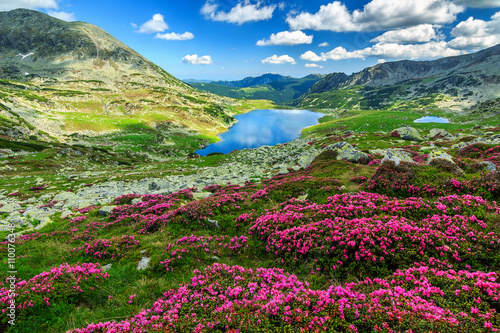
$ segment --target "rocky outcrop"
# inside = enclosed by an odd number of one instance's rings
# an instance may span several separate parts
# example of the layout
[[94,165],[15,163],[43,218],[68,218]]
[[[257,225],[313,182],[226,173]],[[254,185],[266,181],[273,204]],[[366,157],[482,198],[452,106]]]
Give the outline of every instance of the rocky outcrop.
[[423,139],[421,135],[419,134],[418,130],[412,127],[406,126],[407,127],[402,127],[398,128],[393,131],[394,135],[399,135],[400,138],[404,140],[413,141],[422,141]]
[[325,148],[325,150],[334,150],[337,154],[337,160],[343,160],[355,163],[365,163],[370,159],[366,153],[359,151],[359,149],[354,147],[346,142],[339,142]]
[[455,140],[455,137],[450,133],[447,130],[443,129],[433,128],[435,129],[431,129],[429,134],[426,136],[428,139],[437,140],[439,139],[444,140]]
[[387,161],[391,161],[395,163],[396,166],[400,166],[400,162],[414,162],[410,154],[407,152],[401,150],[395,149],[389,149],[385,150],[385,155],[380,164],[382,164]]

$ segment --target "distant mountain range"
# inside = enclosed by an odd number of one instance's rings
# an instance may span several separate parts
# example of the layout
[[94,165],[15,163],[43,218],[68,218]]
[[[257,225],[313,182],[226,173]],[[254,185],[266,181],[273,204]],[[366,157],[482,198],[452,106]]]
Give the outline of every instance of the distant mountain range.
[[241,99],[267,99],[277,103],[283,103],[291,101],[301,96],[305,93],[312,87],[314,83],[318,82],[323,76],[319,74],[313,74],[300,78],[296,78],[289,76],[284,76],[277,74],[266,74],[256,77],[247,77],[241,80],[233,81],[190,82],[190,85],[200,90],[205,91],[224,96]]
[[464,101],[477,103],[500,97],[500,45],[471,54],[444,58],[432,61],[401,61],[382,63],[350,75],[343,73],[332,73],[324,77],[316,83],[298,100],[293,103],[303,107],[334,108],[350,108],[355,107],[363,109],[391,107],[401,102],[421,100],[424,104],[431,99],[434,103],[438,98],[444,102],[452,100],[459,102]]

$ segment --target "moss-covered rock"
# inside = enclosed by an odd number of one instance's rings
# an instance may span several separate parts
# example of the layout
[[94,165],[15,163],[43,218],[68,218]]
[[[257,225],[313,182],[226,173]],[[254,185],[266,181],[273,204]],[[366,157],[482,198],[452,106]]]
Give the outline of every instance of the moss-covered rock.
[[427,160],[427,164],[430,165],[434,159],[441,159],[449,161],[453,163],[454,163],[451,155],[442,150],[433,150],[429,155]]
[[405,126],[407,127],[401,127],[393,131],[393,133],[397,132],[399,135],[401,139],[411,141],[423,141],[423,137],[419,134],[418,130],[412,127]]
[[431,139],[454,140],[455,140],[455,137],[445,129],[433,128],[427,136],[427,138]]
[[346,142],[339,142],[325,148],[325,150],[332,150],[337,152],[337,160],[343,160],[355,163],[364,163],[368,162],[369,158],[367,154],[360,151],[355,147]]
[[397,165],[395,166],[399,166],[400,162],[414,162],[410,154],[407,152],[401,150],[395,149],[388,149],[386,150],[385,151],[385,155],[381,162],[381,164],[385,162],[386,161],[392,161]]

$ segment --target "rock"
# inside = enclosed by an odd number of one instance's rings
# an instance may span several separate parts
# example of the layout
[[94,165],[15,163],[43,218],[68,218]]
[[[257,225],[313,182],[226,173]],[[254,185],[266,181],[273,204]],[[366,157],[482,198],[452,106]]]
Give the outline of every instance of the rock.
[[148,187],[149,191],[157,191],[161,189],[161,186],[157,184],[157,183],[153,181],[154,182],[149,183]]
[[489,161],[485,161],[478,163],[482,166],[484,166],[484,169],[488,171],[495,172],[497,171],[497,168],[495,164]]
[[393,131],[398,132],[401,138],[401,139],[409,141],[423,141],[423,139],[419,133],[415,128],[406,126],[408,127],[401,127]]
[[432,139],[437,140],[435,139],[451,140],[455,140],[455,137],[450,133],[444,129],[443,129],[433,128],[435,129],[431,129],[429,134],[427,136],[428,139]]
[[431,164],[433,160],[438,159],[446,160],[451,162],[454,163],[451,155],[442,150],[433,150],[429,155],[427,161],[427,165],[429,165]]
[[339,142],[325,148],[324,150],[333,150],[338,153],[337,160],[343,160],[351,162],[356,163],[364,162],[369,160],[368,155],[360,151],[356,148],[346,142]]
[[387,149],[385,155],[380,164],[382,164],[386,161],[393,161],[397,167],[398,166],[399,166],[401,161],[408,162],[414,162],[410,154],[404,151],[395,149]]
[[111,263],[104,266],[101,266],[101,270],[105,272],[109,270],[110,268],[111,270],[112,265]]
[[212,193],[210,192],[194,192],[193,195],[193,200],[198,200],[206,198],[212,196]]
[[14,204],[8,204],[1,207],[0,208],[0,214],[9,214],[15,211],[18,211],[22,209],[20,205],[16,203],[12,203]]
[[220,258],[216,256],[212,256],[211,259],[217,261],[221,260],[220,259]]
[[473,130],[475,131],[471,132],[471,135],[482,137],[484,134],[482,131],[478,130]]
[[135,205],[140,202],[142,202],[142,198],[135,198],[131,200],[131,205]]
[[149,263],[151,259],[150,257],[142,257],[142,258],[139,262],[137,268],[137,270],[144,270],[148,268],[149,267]]
[[212,220],[207,218],[207,221],[214,226],[214,227],[219,228],[219,225],[217,220]]
[[111,213],[113,209],[117,207],[118,206],[104,206],[99,209],[98,214],[101,216],[107,216]]

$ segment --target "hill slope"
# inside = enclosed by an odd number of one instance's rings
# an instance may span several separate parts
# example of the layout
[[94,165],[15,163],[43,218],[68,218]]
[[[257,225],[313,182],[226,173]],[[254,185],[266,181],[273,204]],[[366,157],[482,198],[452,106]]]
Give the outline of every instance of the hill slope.
[[[180,143],[172,139],[181,131],[186,138],[184,144],[194,135],[201,135],[196,142],[188,145],[190,151],[215,139],[214,134],[225,130],[235,121],[232,115],[237,112],[235,101],[199,91],[177,79],[100,28],[88,23],[62,21],[36,11],[19,9],[0,13],[0,121],[14,122],[18,131],[16,138],[25,139],[32,135],[44,140],[51,136],[67,142],[69,134],[76,133],[99,137],[107,145],[113,137],[102,137],[111,133],[115,135],[135,133],[142,136],[140,142],[147,146],[158,145],[176,146]],[[0,135],[13,134],[4,130]],[[158,134],[166,140],[157,139]]]
[[297,103],[304,106],[311,105],[334,108],[343,107],[376,108],[394,106],[397,100],[412,100],[433,97],[440,94],[459,102],[465,97],[471,102],[480,102],[498,97],[500,93],[500,68],[497,64],[500,60],[500,45],[473,54],[444,58],[432,61],[401,61],[379,64],[350,75],[342,73],[333,73],[326,76],[315,84]]

